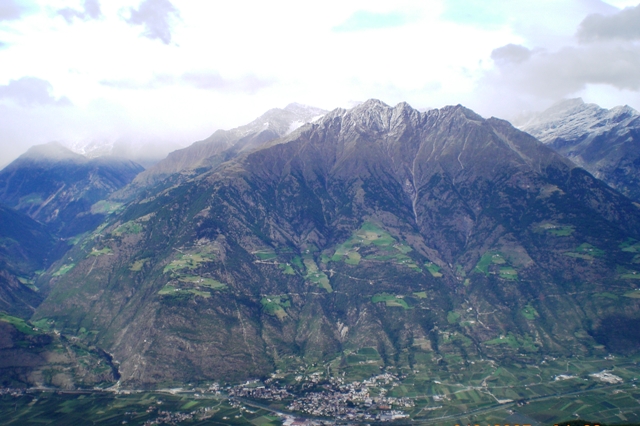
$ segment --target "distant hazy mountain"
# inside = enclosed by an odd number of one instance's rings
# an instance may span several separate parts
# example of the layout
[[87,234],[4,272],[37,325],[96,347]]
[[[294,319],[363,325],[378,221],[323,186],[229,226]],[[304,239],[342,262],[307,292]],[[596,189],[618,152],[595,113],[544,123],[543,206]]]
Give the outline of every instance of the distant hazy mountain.
[[104,200],[107,196],[130,182],[143,168],[135,162],[111,157],[104,157],[89,159],[73,152],[56,142],[32,147],[24,154],[0,171],[0,202],[14,208],[47,225],[49,230],[63,237],[73,236],[94,228],[104,219],[108,206],[94,206],[97,202]]
[[167,158],[150,167],[136,177],[131,186],[122,192],[122,196],[126,198],[140,189],[154,184],[173,174],[182,173],[190,177],[200,169],[207,169],[229,160],[243,152],[253,149],[265,143],[286,135],[304,124],[321,117],[327,111],[320,109],[293,103],[283,109],[275,108],[270,110],[249,124],[230,130],[219,130],[205,140],[196,142],[188,147],[170,153]]
[[154,142],[141,142],[98,140],[91,140],[89,141],[63,142],[62,144],[74,152],[90,159],[101,157],[116,157],[133,161],[147,168],[164,159],[169,153],[186,146],[186,143],[152,141]]
[[[384,366],[437,372],[445,368],[462,368],[475,359],[537,364],[551,357],[621,353],[640,349],[633,333],[640,323],[640,300],[636,293],[640,243],[640,209],[622,195],[531,136],[498,119],[485,119],[459,105],[421,113],[403,102],[394,108],[372,99],[350,110],[338,109],[282,138],[265,143],[260,134],[272,126],[271,121],[257,120],[247,128],[248,139],[238,139],[241,131],[217,132],[211,140],[174,155],[165,170],[167,174],[189,167],[202,167],[197,178],[183,180],[128,205],[51,267],[38,283],[51,292],[32,318],[50,320],[64,333],[81,334],[83,342],[105,348],[119,362],[123,386],[144,386],[205,380],[237,380],[268,375],[277,368],[321,362],[336,368],[347,363],[345,356],[369,347],[381,357]],[[201,161],[237,146],[241,152],[229,161]],[[381,370],[361,359],[364,378]],[[289,131],[285,123],[268,136]]]
[[560,102],[543,112],[532,117],[519,128],[533,135],[610,185],[636,201],[640,202],[640,113],[629,106],[620,106],[607,110],[595,104],[585,104],[581,98]]

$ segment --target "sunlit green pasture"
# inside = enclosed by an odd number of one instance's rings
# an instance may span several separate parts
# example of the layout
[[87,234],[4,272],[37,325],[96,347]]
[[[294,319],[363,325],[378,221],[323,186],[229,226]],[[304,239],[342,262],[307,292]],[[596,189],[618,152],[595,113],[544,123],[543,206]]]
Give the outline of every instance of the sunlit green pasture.
[[324,289],[329,293],[333,292],[333,289],[327,276],[324,272],[320,270],[313,259],[309,257],[304,259],[304,264],[306,268],[307,272],[305,279],[310,282]]
[[276,295],[274,296],[264,296],[261,300],[261,304],[265,312],[269,315],[275,316],[280,320],[284,319],[288,316],[284,308],[288,308],[291,306],[291,302],[289,296],[285,295]]
[[401,307],[405,309],[410,309],[410,307],[404,299],[404,296],[399,296],[393,295],[386,293],[381,293],[374,295],[371,299],[372,303],[381,303],[385,302],[386,306],[393,307]]
[[190,269],[190,270],[198,268],[202,264],[207,262],[211,262],[215,260],[215,256],[211,253],[205,252],[198,252],[194,253],[190,253],[180,254],[177,259],[175,259],[168,264],[168,265],[163,268],[163,273],[174,273],[181,270],[186,269]]

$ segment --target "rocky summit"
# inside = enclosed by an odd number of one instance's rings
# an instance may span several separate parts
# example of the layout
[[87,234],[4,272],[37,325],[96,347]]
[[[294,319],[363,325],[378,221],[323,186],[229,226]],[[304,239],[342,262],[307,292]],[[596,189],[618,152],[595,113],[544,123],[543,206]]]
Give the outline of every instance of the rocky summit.
[[372,99],[352,109],[337,109],[287,135],[241,152],[227,161],[197,170],[187,178],[156,191],[149,191],[111,216],[43,274],[36,284],[47,296],[32,318],[111,354],[118,366],[122,386],[150,386],[211,380],[239,381],[314,362],[334,368],[351,363],[346,353],[360,354],[363,378],[392,367],[440,371],[462,369],[478,360],[537,364],[550,357],[636,352],[640,347],[633,333],[640,321],[636,282],[640,252],[640,210],[631,201],[533,137],[498,119],[486,119],[459,105],[420,113],[405,103],[392,107]]

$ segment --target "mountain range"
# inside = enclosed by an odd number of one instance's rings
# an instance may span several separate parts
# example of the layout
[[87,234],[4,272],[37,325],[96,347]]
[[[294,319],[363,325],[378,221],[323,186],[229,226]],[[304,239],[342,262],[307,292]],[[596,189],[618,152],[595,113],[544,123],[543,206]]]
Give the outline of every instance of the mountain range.
[[337,109],[285,135],[275,132],[263,138],[256,127],[247,140],[222,132],[173,156],[156,169],[159,175],[178,171],[182,174],[145,191],[107,219],[39,277],[36,285],[47,296],[32,318],[67,334],[78,336],[85,344],[103,348],[119,362],[120,382],[126,386],[156,386],[206,380],[241,380],[264,376],[297,363],[320,363],[342,358],[345,352],[373,348],[387,366],[409,366],[435,358],[439,369],[458,358],[464,363],[486,358],[502,362],[539,362],[547,356],[602,356],[610,352],[624,354],[640,349],[634,331],[640,323],[635,281],[640,250],[640,210],[633,202],[530,135],[497,118],[486,119],[459,105],[420,113],[403,102],[394,108],[372,99],[350,110]]
[[640,203],[640,113],[629,106],[619,106],[609,110],[594,104],[588,104],[578,98],[559,102],[548,109],[531,117],[519,127],[554,149],[625,195]]
[[[385,403],[417,420],[450,419],[462,423],[529,423],[558,421],[578,412],[604,419],[640,420],[634,413],[639,341],[640,211],[634,195],[633,150],[636,112],[626,106],[607,110],[572,99],[534,116],[519,130],[500,118],[485,119],[460,105],[419,112],[403,102],[393,107],[371,99],[350,109],[322,110],[295,104],[271,110],[248,125],[214,134],[146,168],[123,158],[94,157],[89,146],[81,156],[55,143],[33,148],[0,173],[0,290],[0,385],[4,387],[107,388],[111,391],[168,388],[225,389],[228,395],[285,395],[286,403],[276,398],[261,400],[280,410],[311,413],[358,412],[369,415],[384,414]],[[126,400],[147,412],[106,402],[104,391],[69,397],[63,407],[44,395],[37,411],[46,418],[70,410],[89,419],[122,422],[112,407],[119,406],[128,422],[152,420],[149,393],[133,393]],[[177,417],[190,410],[225,424],[235,402],[195,397],[179,398]],[[29,396],[12,400],[11,411],[35,420]],[[218,405],[206,413],[193,403]],[[366,406],[365,392],[375,405]]]

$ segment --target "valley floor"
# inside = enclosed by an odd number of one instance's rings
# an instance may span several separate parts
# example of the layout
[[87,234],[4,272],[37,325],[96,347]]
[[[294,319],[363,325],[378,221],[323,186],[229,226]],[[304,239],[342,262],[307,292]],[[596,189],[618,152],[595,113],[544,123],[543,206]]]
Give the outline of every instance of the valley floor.
[[[5,424],[122,424],[141,425],[164,424],[251,424],[257,426],[284,424],[371,424],[391,422],[395,424],[445,425],[466,424],[516,424],[549,425],[579,418],[602,424],[627,424],[640,423],[640,389],[636,388],[640,375],[639,358],[620,358],[609,356],[604,358],[547,359],[539,364],[499,366],[492,361],[477,361],[439,372],[437,376],[428,376],[419,369],[396,371],[392,368],[381,369],[376,362],[358,361],[349,365],[323,365],[299,366],[286,373],[281,372],[263,381],[257,380],[234,386],[211,384],[186,388],[140,391],[119,389],[63,391],[50,389],[5,389],[0,391],[0,416]],[[365,375],[374,366],[378,371],[374,374]]]

